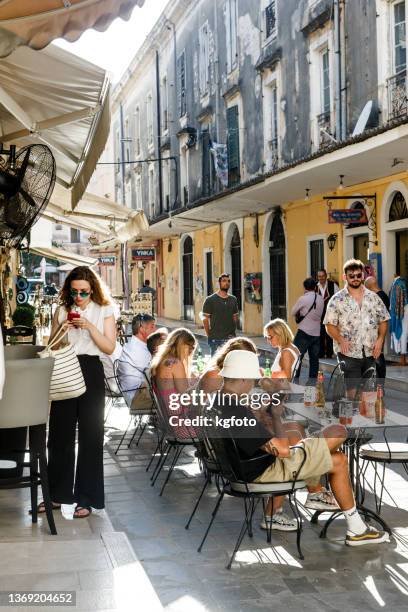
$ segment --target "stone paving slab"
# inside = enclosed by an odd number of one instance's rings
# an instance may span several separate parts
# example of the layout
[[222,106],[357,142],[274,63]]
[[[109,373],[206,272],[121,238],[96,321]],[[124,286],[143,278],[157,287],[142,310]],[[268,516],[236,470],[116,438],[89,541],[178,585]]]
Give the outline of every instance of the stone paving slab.
[[[398,467],[387,471],[387,481],[392,486],[398,509],[387,499],[384,508],[384,516],[396,531],[396,538],[389,544],[350,550],[344,546],[345,523],[342,518],[334,522],[325,541],[319,538],[322,521],[315,527],[306,522],[301,542],[306,560],[298,560],[294,533],[273,533],[272,545],[267,544],[265,533],[259,529],[259,512],[254,521],[254,538],[245,538],[232,569],[227,571],[226,566],[242,521],[242,501],[230,498],[224,500],[202,553],[198,554],[196,550],[207,524],[217,496],[215,488],[209,487],[188,532],[184,527],[203,482],[201,475],[189,476],[181,470],[173,476],[162,497],[158,495],[165,474],[161,475],[155,487],[150,486],[149,475],[145,469],[156,438],[147,431],[137,448],[123,449],[115,456],[113,452],[119,433],[114,431],[108,449],[120,468],[120,475],[110,478],[107,494],[107,511],[115,529],[125,532],[165,609],[173,611],[251,611],[278,609],[346,612],[356,610],[377,610],[392,605],[393,611],[398,612],[408,606],[408,504],[406,483]],[[181,462],[194,474],[194,455],[182,456]],[[372,506],[372,496],[367,492],[367,504]],[[299,499],[304,501],[305,493],[300,492]],[[407,404],[401,400],[401,409]]]

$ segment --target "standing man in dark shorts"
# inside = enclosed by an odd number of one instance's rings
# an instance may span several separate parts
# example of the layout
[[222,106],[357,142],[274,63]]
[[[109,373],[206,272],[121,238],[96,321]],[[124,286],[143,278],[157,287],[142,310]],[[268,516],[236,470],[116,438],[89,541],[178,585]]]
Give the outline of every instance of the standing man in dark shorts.
[[230,338],[236,336],[236,329],[239,319],[239,312],[238,303],[236,297],[230,294],[229,291],[231,282],[229,274],[223,273],[218,277],[219,286],[219,290],[206,298],[203,307],[203,313],[204,317],[203,322],[204,328],[208,339],[208,343],[212,356],[216,350]]
[[375,293],[364,286],[364,264],[359,260],[351,259],[346,262],[343,269],[346,286],[332,297],[328,304],[324,322],[327,332],[334,339],[334,346],[338,361],[341,365],[349,392],[349,397],[353,397],[362,379],[370,368],[375,367],[375,363],[382,352],[390,316],[380,297]]

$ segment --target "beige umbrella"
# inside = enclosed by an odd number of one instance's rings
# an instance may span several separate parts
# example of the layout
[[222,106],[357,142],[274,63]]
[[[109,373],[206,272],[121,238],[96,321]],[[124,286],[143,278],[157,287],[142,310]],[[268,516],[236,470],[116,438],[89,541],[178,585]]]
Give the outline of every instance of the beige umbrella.
[[78,39],[85,30],[93,28],[99,31],[105,31],[113,20],[117,17],[128,20],[135,5],[144,5],[144,0],[0,0],[0,57],[7,57],[17,46],[26,45],[38,50],[45,47],[53,40],[60,37],[72,42]]

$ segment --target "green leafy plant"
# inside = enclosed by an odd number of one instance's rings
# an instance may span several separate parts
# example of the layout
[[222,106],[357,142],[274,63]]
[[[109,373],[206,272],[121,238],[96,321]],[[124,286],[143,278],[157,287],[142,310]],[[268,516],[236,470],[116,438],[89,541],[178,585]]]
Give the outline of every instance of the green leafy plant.
[[26,305],[21,305],[16,307],[16,309],[12,315],[13,324],[16,326],[23,325],[21,326],[33,327],[35,315],[35,308],[28,304],[24,304]]

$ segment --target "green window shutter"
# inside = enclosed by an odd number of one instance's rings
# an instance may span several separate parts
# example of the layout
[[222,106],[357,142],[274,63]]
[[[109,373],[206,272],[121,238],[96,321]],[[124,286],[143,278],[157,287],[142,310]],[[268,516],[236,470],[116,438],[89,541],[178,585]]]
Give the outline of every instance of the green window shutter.
[[227,109],[227,123],[228,137],[227,141],[228,157],[229,181],[231,185],[240,181],[240,163],[239,140],[239,121],[238,106],[236,105]]

